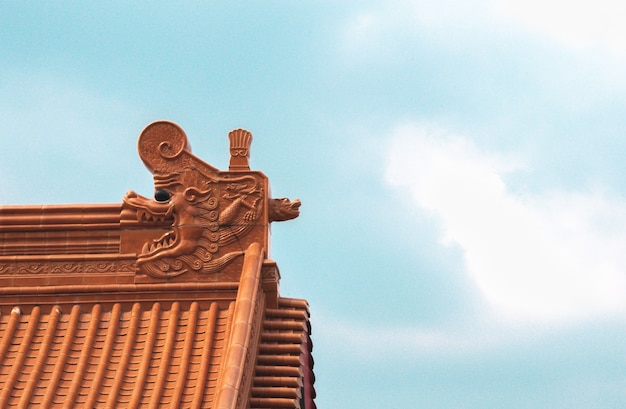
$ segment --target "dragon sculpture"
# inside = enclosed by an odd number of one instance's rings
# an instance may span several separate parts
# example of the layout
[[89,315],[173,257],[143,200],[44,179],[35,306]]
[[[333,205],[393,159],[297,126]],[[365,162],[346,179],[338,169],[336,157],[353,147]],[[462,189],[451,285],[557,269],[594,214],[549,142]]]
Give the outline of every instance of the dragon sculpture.
[[[251,138],[249,131],[237,130],[231,132],[231,170],[222,172],[203,162],[192,154],[184,132],[175,124],[163,120],[147,126],[139,137],[139,154],[154,177],[155,187],[154,199],[149,199],[130,190],[123,199],[122,218],[134,224],[136,228],[153,228],[157,231],[166,230],[161,236],[145,243],[137,251],[137,265],[139,272],[156,279],[172,278],[190,272],[205,274],[218,272],[241,255],[251,240],[267,241],[267,225],[273,221],[289,220],[298,216],[301,203],[298,199],[292,202],[287,199],[267,198],[268,186],[267,178],[261,173],[248,170],[247,155]],[[233,150],[233,139],[237,145]]]

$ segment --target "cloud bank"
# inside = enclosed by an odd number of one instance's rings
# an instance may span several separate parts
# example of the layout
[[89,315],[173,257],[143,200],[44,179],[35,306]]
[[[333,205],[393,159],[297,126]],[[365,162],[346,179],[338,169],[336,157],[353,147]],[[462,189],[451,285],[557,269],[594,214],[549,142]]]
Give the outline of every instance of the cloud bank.
[[620,198],[612,198],[602,193],[552,191],[539,195],[514,194],[506,183],[505,174],[519,170],[520,162],[500,153],[482,151],[466,137],[451,134],[433,127],[412,124],[399,127],[392,133],[386,175],[388,183],[410,193],[415,205],[438,218],[442,227],[441,244],[458,245],[464,253],[465,266],[480,292],[498,315],[507,318],[539,320],[571,319],[600,314],[611,314],[623,311],[625,306],[626,274],[626,202]]

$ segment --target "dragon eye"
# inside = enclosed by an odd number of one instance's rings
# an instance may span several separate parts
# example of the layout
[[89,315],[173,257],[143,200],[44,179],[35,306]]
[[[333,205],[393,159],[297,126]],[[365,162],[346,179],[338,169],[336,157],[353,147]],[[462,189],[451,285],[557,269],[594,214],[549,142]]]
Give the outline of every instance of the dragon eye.
[[169,192],[165,190],[161,189],[155,191],[154,197],[157,202],[167,202],[170,198],[171,197]]

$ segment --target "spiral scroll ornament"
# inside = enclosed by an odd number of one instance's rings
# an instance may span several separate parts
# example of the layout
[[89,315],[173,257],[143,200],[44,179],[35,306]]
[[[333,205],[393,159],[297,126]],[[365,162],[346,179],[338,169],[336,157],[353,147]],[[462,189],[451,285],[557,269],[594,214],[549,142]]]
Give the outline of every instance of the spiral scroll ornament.
[[169,171],[175,164],[177,158],[185,151],[191,152],[191,147],[185,133],[179,125],[169,121],[157,121],[146,126],[139,136],[138,145],[139,155],[146,166],[152,173]]

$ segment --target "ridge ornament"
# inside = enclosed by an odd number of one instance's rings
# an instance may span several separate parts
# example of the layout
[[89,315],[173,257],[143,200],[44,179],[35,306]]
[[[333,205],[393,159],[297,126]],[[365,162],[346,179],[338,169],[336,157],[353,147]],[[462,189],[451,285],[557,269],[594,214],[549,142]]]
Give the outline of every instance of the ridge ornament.
[[153,174],[155,194],[152,200],[130,190],[123,199],[121,222],[136,229],[151,229],[160,234],[148,242],[128,244],[135,245],[138,273],[154,279],[171,279],[190,272],[202,277],[222,271],[241,256],[252,242],[262,243],[265,250],[269,248],[269,222],[289,220],[298,216],[301,203],[298,199],[292,202],[287,199],[272,199],[267,195],[270,190],[268,179],[263,173],[249,170],[249,150],[252,139],[251,132],[239,129],[229,133],[231,158],[229,171],[221,171],[203,161],[191,153],[191,147],[183,130],[177,125],[168,121],[157,121],[147,126],[139,135],[138,148],[140,157],[148,169]]

